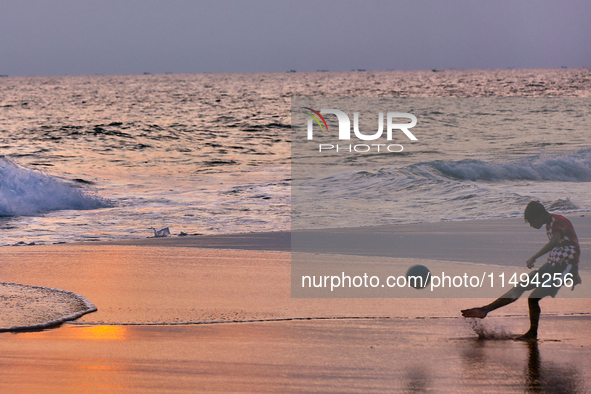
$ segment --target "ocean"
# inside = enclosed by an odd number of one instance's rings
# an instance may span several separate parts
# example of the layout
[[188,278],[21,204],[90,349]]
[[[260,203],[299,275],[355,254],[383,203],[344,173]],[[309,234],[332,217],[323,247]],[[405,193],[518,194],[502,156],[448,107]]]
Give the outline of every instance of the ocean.
[[[304,179],[306,213],[293,212],[310,227],[338,227],[490,218],[522,215],[523,206],[531,199],[539,199],[556,212],[590,211],[591,153],[591,69],[501,70],[393,71],[242,74],[181,74],[106,76],[0,77],[0,245],[39,244],[152,237],[153,229],[169,227],[171,234],[215,234],[289,230],[292,222],[292,107],[292,97],[369,98],[395,98],[415,109],[423,130],[418,142],[397,155],[367,155],[359,167],[334,166],[333,170]],[[355,221],[340,219],[330,201],[334,197],[369,206]],[[345,155],[335,158],[337,164],[346,165],[351,158]],[[459,126],[453,118],[458,116],[471,118]],[[551,123],[539,124],[540,113]]]

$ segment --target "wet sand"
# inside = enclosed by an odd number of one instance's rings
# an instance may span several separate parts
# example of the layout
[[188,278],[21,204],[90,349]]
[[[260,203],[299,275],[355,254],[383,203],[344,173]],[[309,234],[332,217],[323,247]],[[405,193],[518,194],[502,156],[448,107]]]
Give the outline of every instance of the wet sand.
[[[302,237],[302,244],[298,246],[298,252],[313,253],[339,253],[347,255],[355,255],[456,261],[519,267],[523,267],[527,259],[545,243],[546,236],[544,231],[532,229],[521,217],[499,219],[459,221],[364,227],[309,230],[293,233]],[[292,251],[291,232],[269,232],[267,233],[251,233],[210,236],[196,236],[127,240],[96,243],[102,245],[210,248],[222,249]],[[566,215],[576,229],[581,247],[583,259],[591,254],[591,214],[573,214]],[[539,263],[543,262],[546,258],[540,258]]]
[[[528,329],[527,302],[523,299],[492,314],[478,326],[459,316],[459,310],[489,301],[477,299],[304,299],[290,298],[290,253],[243,247],[225,238],[208,237],[217,247],[224,242],[238,248],[208,249],[201,244],[188,247],[191,238],[141,240],[116,245],[96,244],[13,247],[0,248],[3,281],[63,289],[83,295],[99,310],[54,330],[0,334],[2,360],[0,383],[1,392],[185,392],[208,391],[233,392],[568,392],[588,392],[591,380],[591,335],[591,301],[587,298],[543,299],[540,340],[532,345],[510,339]],[[431,248],[416,248],[413,257],[386,257],[395,267],[428,260]],[[589,244],[589,235],[577,227],[585,257]],[[273,235],[265,234],[260,249],[273,249]],[[494,250],[482,252],[490,262],[495,260]],[[240,241],[258,245],[254,234]],[[542,245],[544,234],[531,230]],[[591,283],[589,273],[584,271],[583,284]],[[519,246],[506,244],[508,250]],[[435,236],[427,231],[422,236]]]
[[[2,335],[2,367],[0,371],[0,389],[4,392],[48,392],[79,393],[102,392],[130,393],[193,392],[333,392],[362,393],[408,392],[463,393],[513,393],[534,392],[586,393],[591,379],[591,342],[588,335],[589,317],[544,317],[544,339],[531,344],[509,340],[477,340],[468,323],[461,319],[399,319],[274,322],[187,326],[66,326],[59,329],[33,333]],[[520,329],[527,324],[525,318],[492,318],[488,323],[496,331]]]

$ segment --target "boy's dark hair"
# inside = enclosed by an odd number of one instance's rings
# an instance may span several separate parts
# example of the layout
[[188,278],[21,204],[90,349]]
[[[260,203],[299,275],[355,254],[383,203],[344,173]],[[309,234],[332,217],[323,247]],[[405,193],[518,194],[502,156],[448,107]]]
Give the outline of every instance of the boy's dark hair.
[[549,215],[549,213],[542,204],[538,201],[530,201],[525,210],[524,215],[524,220],[529,223],[530,223],[533,218],[543,216]]

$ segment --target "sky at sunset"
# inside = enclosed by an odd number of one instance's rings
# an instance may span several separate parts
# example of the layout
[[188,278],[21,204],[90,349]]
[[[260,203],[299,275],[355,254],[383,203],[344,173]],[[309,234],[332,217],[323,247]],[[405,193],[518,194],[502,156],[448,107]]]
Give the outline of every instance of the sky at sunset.
[[498,1],[490,2],[467,0],[432,1],[250,1],[126,0],[118,1],[62,0],[58,1],[2,0],[0,10],[0,75],[129,74],[143,73],[266,72],[367,69],[372,70],[515,68],[591,67],[591,2],[585,0],[549,1]]

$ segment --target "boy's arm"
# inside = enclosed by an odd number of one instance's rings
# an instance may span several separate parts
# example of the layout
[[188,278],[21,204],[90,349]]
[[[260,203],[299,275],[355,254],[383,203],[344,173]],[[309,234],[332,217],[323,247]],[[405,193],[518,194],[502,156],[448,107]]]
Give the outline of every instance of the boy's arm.
[[536,259],[545,254],[549,252],[554,248],[560,245],[562,238],[562,232],[558,231],[553,234],[553,235],[551,240],[545,245],[535,254],[531,258],[527,260],[527,267],[531,269],[534,265]]

